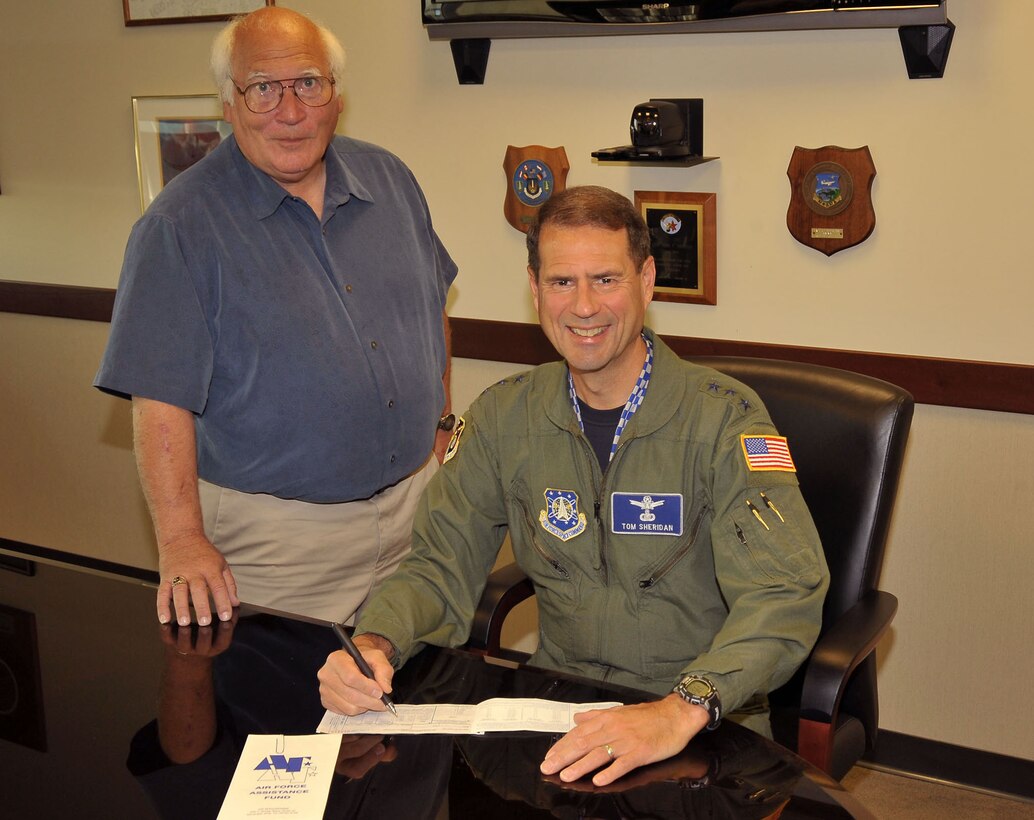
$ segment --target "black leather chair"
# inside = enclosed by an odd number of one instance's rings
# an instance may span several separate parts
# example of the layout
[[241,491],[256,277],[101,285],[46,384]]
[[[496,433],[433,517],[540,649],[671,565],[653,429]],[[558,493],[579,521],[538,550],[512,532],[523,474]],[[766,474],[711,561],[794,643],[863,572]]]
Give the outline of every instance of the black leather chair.
[[[820,534],[831,577],[818,643],[793,679],[770,695],[773,729],[776,739],[839,780],[875,744],[878,722],[875,648],[897,610],[897,598],[877,589],[891,516],[914,406],[910,393],[887,382],[843,370],[786,361],[733,357],[692,357],[695,362],[715,368],[755,388],[781,434],[787,436],[798,471],[800,486]],[[512,607],[535,592],[531,583],[519,568],[512,564],[496,571],[490,579],[479,606],[468,647],[491,654],[509,654],[498,646],[502,622]]]

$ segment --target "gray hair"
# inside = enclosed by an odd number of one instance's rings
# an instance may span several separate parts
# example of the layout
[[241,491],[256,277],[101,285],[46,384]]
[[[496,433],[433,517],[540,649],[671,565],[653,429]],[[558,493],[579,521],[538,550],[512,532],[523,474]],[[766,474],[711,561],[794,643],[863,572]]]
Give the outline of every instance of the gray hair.
[[[236,16],[216,36],[211,49],[210,68],[212,76],[222,101],[232,106],[236,99],[234,79],[232,75],[232,61],[236,36],[241,24],[247,21],[251,25],[267,28],[275,24],[264,16],[252,18],[252,14]],[[330,30],[314,21],[305,18],[317,31],[329,63],[331,77],[336,83],[339,90],[345,67],[345,51],[339,40]]]

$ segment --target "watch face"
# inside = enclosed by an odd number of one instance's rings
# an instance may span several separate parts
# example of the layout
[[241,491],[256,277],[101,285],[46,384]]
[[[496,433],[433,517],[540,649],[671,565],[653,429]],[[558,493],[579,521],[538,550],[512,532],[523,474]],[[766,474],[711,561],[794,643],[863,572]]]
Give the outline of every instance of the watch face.
[[691,680],[685,683],[684,687],[687,692],[693,696],[702,698],[706,698],[711,694],[712,688],[706,681],[697,679]]

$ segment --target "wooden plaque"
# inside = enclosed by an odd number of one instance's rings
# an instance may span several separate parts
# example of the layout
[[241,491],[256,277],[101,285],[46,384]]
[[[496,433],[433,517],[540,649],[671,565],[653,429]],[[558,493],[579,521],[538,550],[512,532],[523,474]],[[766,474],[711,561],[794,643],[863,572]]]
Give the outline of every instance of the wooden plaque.
[[537,211],[552,195],[565,189],[569,164],[564,147],[550,148],[537,145],[518,147],[507,146],[504,164],[507,180],[507,191],[504,201],[504,214],[508,222],[519,231],[526,233],[530,224],[535,220]]
[[861,243],[871,235],[875,227],[876,218],[871,198],[871,189],[876,171],[868,146],[852,149],[830,146],[817,149],[806,149],[799,146],[794,149],[787,172],[791,188],[790,202],[787,214],[787,225],[790,232],[798,241],[829,256],[837,252]]

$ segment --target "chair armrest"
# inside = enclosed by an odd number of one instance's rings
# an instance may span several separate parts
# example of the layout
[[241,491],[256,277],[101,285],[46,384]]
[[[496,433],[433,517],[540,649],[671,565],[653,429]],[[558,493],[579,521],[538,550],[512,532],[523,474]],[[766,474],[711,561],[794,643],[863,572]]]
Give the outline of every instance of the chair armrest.
[[534,594],[534,587],[531,581],[517,564],[511,563],[499,568],[490,575],[475,613],[470,635],[466,647],[473,650],[493,654],[498,652],[501,630],[507,614],[518,604]]
[[896,612],[898,604],[896,597],[886,592],[877,590],[869,593],[840,617],[816,644],[807,663],[802,692],[800,718],[834,725],[841,698],[850,675],[859,664],[872,653],[889,626]]

